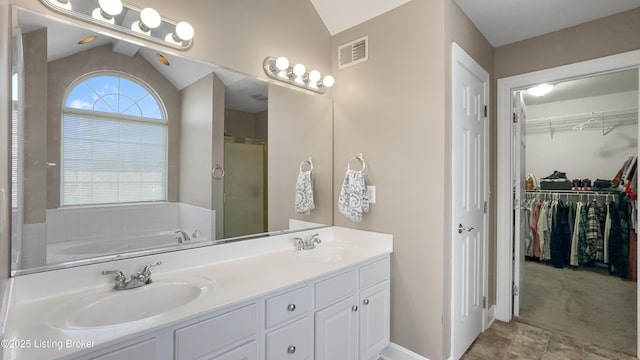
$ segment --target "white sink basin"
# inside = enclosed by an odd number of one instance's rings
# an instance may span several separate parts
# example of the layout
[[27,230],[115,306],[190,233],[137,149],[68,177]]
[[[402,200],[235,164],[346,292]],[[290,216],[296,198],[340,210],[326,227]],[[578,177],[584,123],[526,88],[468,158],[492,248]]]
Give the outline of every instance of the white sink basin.
[[351,256],[353,251],[351,248],[342,246],[319,246],[315,248],[310,250],[302,250],[298,255],[302,260],[312,262],[327,263],[331,263],[339,261],[346,257]]
[[107,327],[137,322],[173,311],[196,300],[215,287],[215,283],[209,279],[196,277],[184,280],[172,279],[164,279],[155,281],[148,285],[139,288],[127,290],[117,290],[101,291],[74,299],[55,310],[49,322],[52,326],[60,328],[78,328]]

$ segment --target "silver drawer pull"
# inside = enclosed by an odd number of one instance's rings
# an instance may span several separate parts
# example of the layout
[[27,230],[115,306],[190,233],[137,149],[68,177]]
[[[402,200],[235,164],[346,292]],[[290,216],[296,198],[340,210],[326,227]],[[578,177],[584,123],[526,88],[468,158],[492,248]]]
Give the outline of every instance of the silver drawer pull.
[[287,350],[288,353],[290,354],[294,354],[296,350],[296,347],[294,346],[289,346]]
[[354,312],[358,311],[358,306],[354,305],[353,307],[352,305],[352,311]]
[[369,304],[369,300],[367,299],[366,298],[363,302],[364,305],[368,305]]
[[287,308],[288,310],[288,311],[292,312],[296,310],[296,305],[294,304],[289,304]]

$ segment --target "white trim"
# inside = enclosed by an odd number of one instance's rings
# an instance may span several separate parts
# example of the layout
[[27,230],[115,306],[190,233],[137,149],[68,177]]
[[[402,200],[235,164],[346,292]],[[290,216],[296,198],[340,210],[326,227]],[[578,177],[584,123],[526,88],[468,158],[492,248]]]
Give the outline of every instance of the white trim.
[[[640,66],[640,50],[628,52],[524,74],[498,79],[497,94],[498,98],[497,119],[497,180],[497,251],[496,316],[497,320],[510,321],[512,316],[512,308],[511,289],[513,270],[511,258],[512,250],[512,237],[511,184],[512,179],[511,162],[511,91],[524,88],[531,85],[540,83],[577,78],[595,74],[616,71]],[[638,323],[640,323],[640,313],[638,315]],[[639,334],[639,352],[640,350],[640,332]]]
[[[451,97],[458,96],[454,93],[453,84],[454,72],[456,68],[455,64],[459,63],[466,68],[483,81],[483,88],[485,101],[484,105],[487,110],[487,115],[484,122],[484,135],[485,139],[484,146],[484,200],[488,206],[490,195],[490,134],[489,123],[490,115],[489,111],[490,97],[490,74],[456,43],[452,42],[451,93]],[[484,215],[483,222],[483,243],[482,254],[483,252],[482,286],[483,296],[488,298],[489,289],[488,268],[488,250],[489,228],[489,212],[487,206],[487,211]],[[453,310],[450,313],[450,353],[453,357],[454,349],[454,339],[456,339]],[[486,321],[487,315],[487,309],[483,308],[482,321],[482,331],[485,331],[491,325]],[[453,277],[451,283],[451,307],[453,307],[454,290]],[[454,253],[452,249],[451,254],[451,274],[454,274]],[[457,234],[453,226],[451,227],[451,238],[455,239]],[[451,153],[452,160],[455,156],[453,146],[453,137],[451,141],[452,146]],[[454,208],[452,205],[451,210],[451,219],[455,218]],[[451,170],[451,176],[453,177],[454,168],[452,165]],[[449,200],[453,203],[453,193],[454,189]],[[453,103],[451,113],[453,118]]]
[[386,360],[429,360],[429,359],[407,349],[399,345],[391,343],[381,352],[381,359]]
[[494,323],[496,319],[495,314],[495,310],[496,306],[492,305],[489,309],[486,310],[485,315],[485,323],[487,324],[483,331],[485,331]]

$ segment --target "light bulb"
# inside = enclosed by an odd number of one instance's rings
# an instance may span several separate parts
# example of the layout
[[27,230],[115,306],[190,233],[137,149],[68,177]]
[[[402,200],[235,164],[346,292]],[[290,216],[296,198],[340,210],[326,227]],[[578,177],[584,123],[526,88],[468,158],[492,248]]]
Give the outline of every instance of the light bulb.
[[131,30],[148,35],[150,35],[151,29],[157,28],[161,23],[162,20],[160,14],[155,10],[151,8],[144,8],[140,13],[140,20],[135,20],[131,26]]
[[301,77],[305,74],[306,70],[305,66],[302,64],[296,64],[293,68],[293,72],[297,77]]
[[123,8],[123,3],[119,0],[99,0],[99,5],[101,10],[108,16],[112,17],[118,15],[122,12]]
[[141,25],[145,26],[148,29],[153,29],[158,27],[161,23],[161,17],[159,13],[155,10],[151,8],[144,8],[140,14],[140,19]]
[[118,15],[122,12],[123,8],[122,2],[119,0],[99,0],[99,8],[94,9],[92,13],[92,18],[109,23],[114,24],[115,22],[114,16]]
[[323,78],[322,83],[325,87],[329,88],[333,86],[335,82],[335,81],[332,75],[327,75]]
[[278,70],[284,71],[288,69],[289,67],[289,60],[285,57],[278,57],[276,60],[275,65]]
[[180,21],[176,26],[176,30],[175,35],[182,41],[188,41],[192,39],[194,35],[194,29],[190,23],[184,21]]
[[314,84],[318,82],[321,78],[321,76],[320,72],[316,70],[312,70],[309,74],[309,78],[310,82]]

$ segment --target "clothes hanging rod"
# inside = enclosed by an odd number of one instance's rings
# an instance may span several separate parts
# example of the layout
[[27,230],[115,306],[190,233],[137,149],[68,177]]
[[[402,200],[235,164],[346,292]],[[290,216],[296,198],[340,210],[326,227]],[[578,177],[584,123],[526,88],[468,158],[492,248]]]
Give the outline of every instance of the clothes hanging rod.
[[526,193],[531,194],[537,193],[546,194],[559,193],[557,194],[578,195],[616,195],[621,191],[615,190],[547,190],[537,189],[535,190],[526,190]]

